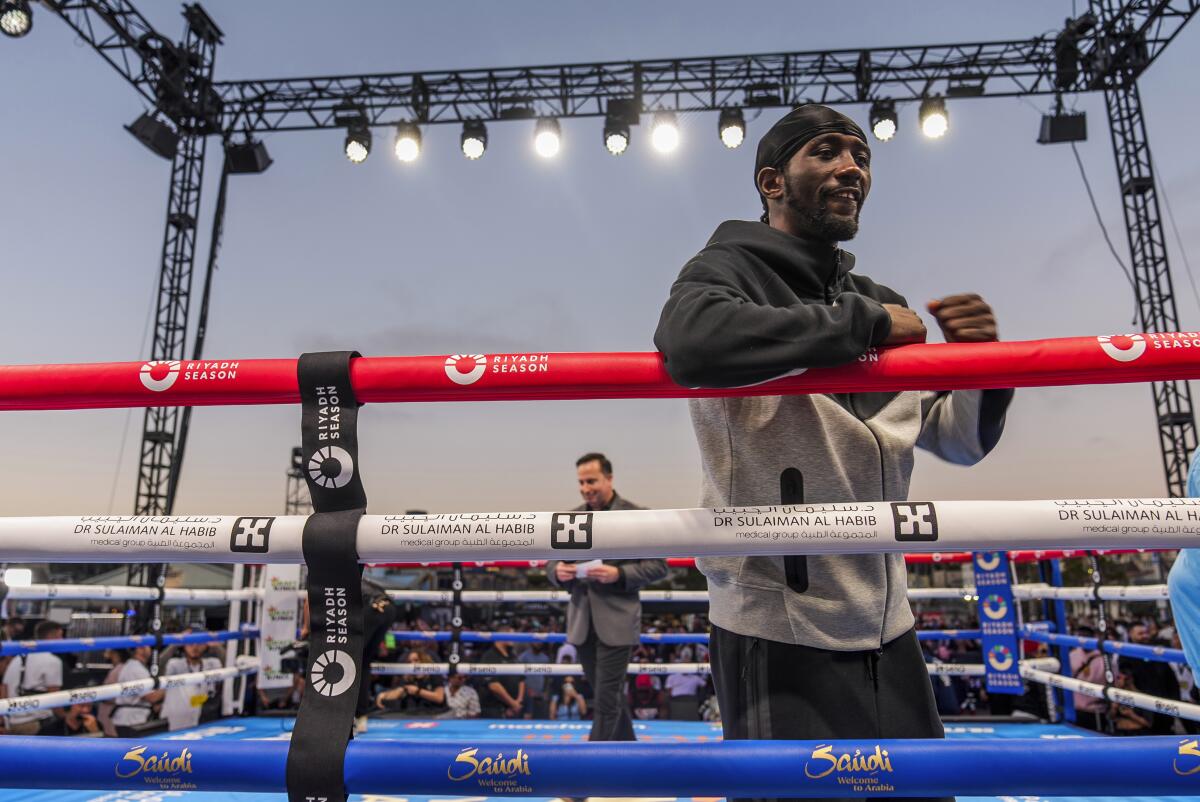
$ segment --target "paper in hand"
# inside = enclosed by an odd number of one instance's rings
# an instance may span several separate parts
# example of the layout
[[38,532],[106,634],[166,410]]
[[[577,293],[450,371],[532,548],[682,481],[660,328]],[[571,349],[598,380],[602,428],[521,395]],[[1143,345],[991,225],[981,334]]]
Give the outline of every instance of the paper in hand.
[[586,578],[589,572],[590,571],[603,565],[603,561],[599,559],[595,559],[578,563],[575,565],[576,570],[576,577],[580,579]]

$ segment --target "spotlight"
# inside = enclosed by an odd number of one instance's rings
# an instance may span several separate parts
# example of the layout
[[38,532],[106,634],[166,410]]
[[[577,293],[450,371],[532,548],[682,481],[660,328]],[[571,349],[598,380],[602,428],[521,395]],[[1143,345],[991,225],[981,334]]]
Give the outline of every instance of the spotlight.
[[662,153],[668,153],[674,151],[679,146],[680,135],[675,115],[671,112],[660,112],[655,115],[652,125],[651,140],[654,148]]
[[745,136],[745,124],[743,112],[740,108],[727,108],[721,110],[718,125],[719,135],[722,142],[727,148],[733,149],[738,147],[743,143]]
[[403,122],[397,126],[394,148],[395,155],[401,162],[410,163],[416,160],[420,154],[422,140],[420,128],[415,123]]
[[937,96],[931,96],[924,99],[921,104],[919,112],[919,119],[922,131],[927,138],[940,138],[948,131],[948,115],[943,97]]
[[604,129],[604,143],[606,148],[612,155],[619,156],[627,150],[630,140],[630,126],[626,123],[616,119],[610,115],[606,121]]
[[538,119],[535,127],[534,146],[538,155],[544,158],[552,158],[559,153],[561,146],[561,128],[557,119],[552,117]]
[[27,0],[1,0],[0,5],[0,31],[9,37],[16,38],[22,37],[30,32],[32,25],[32,12]]
[[461,148],[465,157],[470,160],[476,160],[482,157],[487,148],[487,131],[486,126],[481,120],[465,121],[461,138]]
[[11,588],[16,587],[27,587],[32,584],[33,576],[32,570],[27,568],[6,568],[3,573],[2,584],[6,585]]
[[898,120],[894,102],[890,100],[878,100],[872,106],[870,112],[869,119],[872,131],[877,140],[884,142],[891,140],[897,132],[897,124]]
[[364,124],[357,124],[349,127],[344,144],[344,150],[347,157],[352,163],[358,164],[364,162],[369,155],[372,138],[370,130]]

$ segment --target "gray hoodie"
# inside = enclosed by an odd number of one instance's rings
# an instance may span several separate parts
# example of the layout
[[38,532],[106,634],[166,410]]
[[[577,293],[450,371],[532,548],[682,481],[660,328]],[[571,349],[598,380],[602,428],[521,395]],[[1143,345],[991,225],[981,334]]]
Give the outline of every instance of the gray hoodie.
[[[916,445],[956,464],[969,465],[981,460],[998,442],[1012,390],[778,396],[689,400],[702,463],[702,507],[889,500],[906,500]],[[854,256],[827,244],[800,239],[759,223],[731,221],[721,224],[707,245],[681,271],[663,311],[654,340],[673,379],[688,387],[749,386],[810,368],[836,366],[861,358],[887,338],[891,323],[883,303],[905,304],[902,296],[852,271]],[[906,598],[906,571],[903,555],[864,554],[843,556],[707,558],[698,562],[709,583],[711,622],[731,632],[780,642],[843,651],[875,649],[907,632],[915,623]]]

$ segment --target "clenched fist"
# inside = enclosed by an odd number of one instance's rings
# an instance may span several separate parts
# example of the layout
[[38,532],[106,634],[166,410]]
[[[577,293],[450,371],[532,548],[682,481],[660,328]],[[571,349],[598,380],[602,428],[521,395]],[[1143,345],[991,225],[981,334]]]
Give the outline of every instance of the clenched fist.
[[927,308],[936,318],[946,342],[998,342],[998,327],[992,308],[977,294],[959,294],[928,302]]

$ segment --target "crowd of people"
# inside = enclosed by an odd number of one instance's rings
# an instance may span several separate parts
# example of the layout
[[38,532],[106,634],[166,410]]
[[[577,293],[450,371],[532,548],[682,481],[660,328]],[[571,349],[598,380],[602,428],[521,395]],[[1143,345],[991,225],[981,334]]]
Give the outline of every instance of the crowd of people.
[[[135,737],[149,730],[178,730],[196,726],[199,722],[220,716],[219,684],[214,681],[203,685],[150,691],[139,696],[122,696],[113,700],[79,702],[69,706],[33,709],[0,717],[0,734],[100,737]],[[0,698],[20,697],[99,684],[117,684],[150,678],[153,650],[150,646],[103,650],[103,663],[109,667],[102,680],[67,683],[76,655],[37,651],[22,655],[0,657]],[[219,668],[224,664],[224,651],[218,642],[168,646],[158,654],[158,675],[170,676]],[[4,640],[56,640],[64,638],[66,626],[53,620],[43,620],[30,627],[20,618],[8,618],[0,628]]]
[[[1127,654],[1106,654],[1098,648],[1074,647],[1068,654],[1070,673],[1076,679],[1103,686],[1107,683],[1117,688],[1190,703],[1200,703],[1200,695],[1190,665],[1145,659]],[[1076,724],[1094,731],[1116,735],[1160,735],[1200,733],[1200,725],[1162,712],[1147,711],[1080,693],[1071,693]],[[982,713],[1006,714],[1017,708],[1042,717],[1047,715],[1045,689],[1039,686],[1031,686],[1025,695],[1019,698],[988,696],[983,678],[952,675],[932,675],[931,679],[938,711],[943,716]],[[1180,640],[1175,628],[1164,624],[1151,615],[1110,622],[1103,640],[1153,647],[1181,649]],[[978,664],[982,662],[979,640],[924,641],[923,648],[928,663]],[[1070,619],[1070,634],[1084,638],[1097,638],[1097,629],[1090,621]],[[1044,644],[1024,640],[1024,658],[1048,657],[1051,650]],[[965,624],[948,628],[965,628]]]

